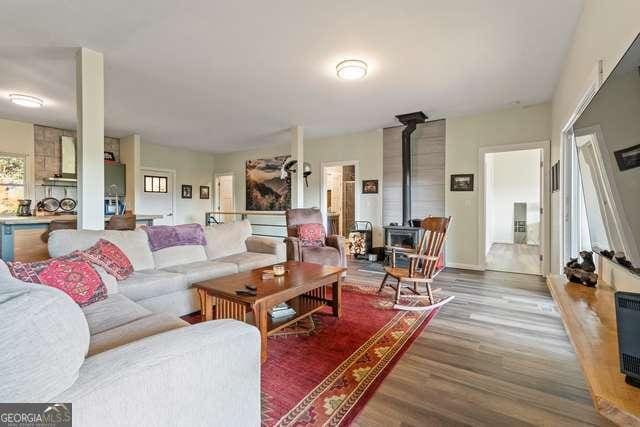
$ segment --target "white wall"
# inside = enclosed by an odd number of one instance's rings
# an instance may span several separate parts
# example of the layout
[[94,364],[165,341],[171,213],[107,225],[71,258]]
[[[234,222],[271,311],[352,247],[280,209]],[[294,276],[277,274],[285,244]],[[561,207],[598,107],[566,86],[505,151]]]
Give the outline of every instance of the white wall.
[[539,245],[540,205],[540,171],[539,164],[541,156],[540,150],[523,150],[516,151],[487,154],[487,173],[484,177],[487,181],[486,203],[488,208],[486,219],[487,227],[486,242],[487,248],[493,243],[514,243],[513,218],[515,202],[523,202],[527,204],[527,222],[528,228],[531,232],[527,233],[527,244]]
[[[383,244],[382,226],[382,166],[383,134],[382,129],[377,129],[372,131],[312,140],[305,140],[304,152],[305,160],[311,164],[313,173],[308,179],[309,187],[304,190],[304,206],[309,207],[320,207],[321,201],[321,162],[328,162],[354,160],[358,160],[356,188],[356,220],[369,221],[374,225],[373,238],[373,246],[379,246]],[[379,183],[379,194],[362,194],[362,179],[377,179]]]
[[[27,167],[27,180],[26,197],[33,197],[35,193],[34,190],[35,179],[34,162],[34,128],[32,123],[22,122],[0,119],[0,152],[4,153],[25,155],[27,160],[26,169]],[[36,205],[32,203],[32,208]]]
[[[205,212],[213,210],[213,199],[199,199],[199,186],[210,186],[210,194],[213,194],[212,188],[213,180],[214,156],[210,153],[192,151],[181,148],[169,147],[141,142],[140,147],[141,168],[148,168],[172,169],[176,171],[176,183],[177,199],[175,218],[175,224],[194,223],[204,223]],[[193,186],[193,199],[181,199],[180,194],[181,184],[188,184]]]
[[140,166],[141,162],[140,153],[141,147],[139,135],[131,135],[120,140],[120,162],[126,165],[126,197],[125,197],[127,209],[135,213],[139,197],[137,189],[139,188],[140,178]]
[[[563,129],[570,118],[589,84],[589,77],[596,66],[598,60],[603,59],[604,77],[608,76],[633,40],[640,31],[640,2],[636,0],[585,0],[583,11],[576,29],[573,42],[566,59],[559,82],[554,93],[552,105],[552,162],[559,160]],[[551,255],[552,272],[559,272],[562,263],[560,247],[562,238],[560,202],[562,195],[562,190],[552,194]]]
[[[478,245],[479,235],[478,222],[479,209],[478,182],[479,148],[483,147],[550,140],[551,114],[550,103],[531,106],[511,108],[472,116],[448,118],[446,122],[446,146],[445,169],[447,187],[445,193],[445,211],[453,220],[446,246],[446,258],[449,265],[471,268],[478,268]],[[475,188],[473,192],[451,192],[449,186],[450,174],[473,173],[475,177]]]

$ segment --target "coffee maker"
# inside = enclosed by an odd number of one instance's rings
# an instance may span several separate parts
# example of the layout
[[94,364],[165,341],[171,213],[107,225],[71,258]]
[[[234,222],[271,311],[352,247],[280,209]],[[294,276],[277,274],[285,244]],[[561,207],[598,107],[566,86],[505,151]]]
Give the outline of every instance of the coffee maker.
[[29,199],[19,199],[18,201],[17,216],[31,216],[31,200]]

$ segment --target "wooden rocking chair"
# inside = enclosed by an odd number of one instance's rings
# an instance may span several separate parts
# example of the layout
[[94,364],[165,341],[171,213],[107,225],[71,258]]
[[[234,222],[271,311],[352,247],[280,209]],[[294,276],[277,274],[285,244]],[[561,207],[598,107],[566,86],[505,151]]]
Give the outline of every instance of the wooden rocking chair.
[[[408,268],[396,268],[396,258],[395,249],[392,247],[391,266],[385,267],[385,275],[378,292],[382,292],[385,286],[389,286],[395,289],[395,309],[415,311],[428,311],[441,306],[452,300],[454,295],[438,301],[434,297],[434,292],[431,288],[431,284],[436,275],[441,271],[436,268],[445,243],[448,228],[451,218],[437,217],[428,217],[423,220],[420,225],[424,232],[415,252],[404,253],[409,260]],[[400,298],[413,299],[427,299],[430,305],[404,305],[400,303]],[[424,284],[426,288],[426,295],[419,292],[418,284]],[[397,282],[395,286],[386,282],[389,277],[395,278]],[[409,290],[412,294],[402,294],[401,291],[403,287]]]

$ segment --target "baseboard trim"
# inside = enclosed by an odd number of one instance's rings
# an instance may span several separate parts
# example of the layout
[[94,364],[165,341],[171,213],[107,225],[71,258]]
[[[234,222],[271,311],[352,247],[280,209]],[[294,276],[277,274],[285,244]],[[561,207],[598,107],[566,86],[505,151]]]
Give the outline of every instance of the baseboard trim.
[[447,267],[460,269],[471,270],[479,271],[483,271],[483,269],[479,265],[460,263],[450,262],[446,262],[445,266]]

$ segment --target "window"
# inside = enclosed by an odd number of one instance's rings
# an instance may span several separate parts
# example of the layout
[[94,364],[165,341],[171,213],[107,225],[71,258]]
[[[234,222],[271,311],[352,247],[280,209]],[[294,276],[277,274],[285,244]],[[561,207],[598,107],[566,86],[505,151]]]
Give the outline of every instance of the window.
[[18,200],[25,198],[26,188],[26,158],[23,156],[19,156],[8,154],[0,154],[0,215],[14,214],[17,212]]
[[144,175],[144,192],[161,193],[167,193],[167,177],[163,176],[154,176]]

